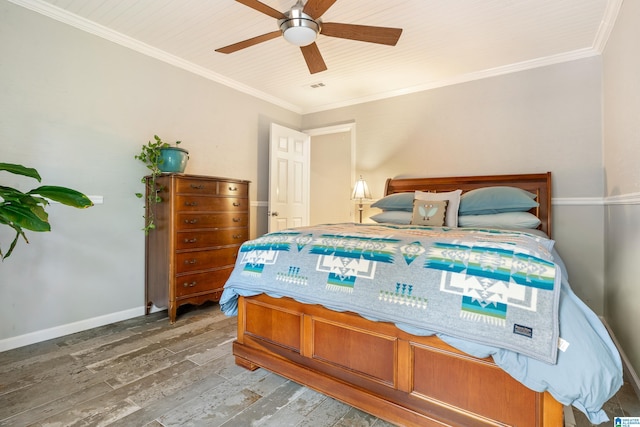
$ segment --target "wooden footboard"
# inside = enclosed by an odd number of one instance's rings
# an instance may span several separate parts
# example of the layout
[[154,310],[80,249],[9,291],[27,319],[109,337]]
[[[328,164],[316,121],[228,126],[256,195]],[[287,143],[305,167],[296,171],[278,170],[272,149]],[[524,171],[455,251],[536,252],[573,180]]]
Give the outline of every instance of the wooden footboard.
[[451,347],[436,337],[421,337],[408,334],[388,323],[372,322],[352,313],[331,311],[320,306],[302,304],[287,298],[271,298],[265,295],[239,299],[238,336],[233,348],[237,364],[252,369],[262,367],[395,424],[410,426],[533,426],[560,427],[564,424],[562,406],[547,393],[537,393],[523,386],[494,364],[491,359],[480,359],[469,356]]

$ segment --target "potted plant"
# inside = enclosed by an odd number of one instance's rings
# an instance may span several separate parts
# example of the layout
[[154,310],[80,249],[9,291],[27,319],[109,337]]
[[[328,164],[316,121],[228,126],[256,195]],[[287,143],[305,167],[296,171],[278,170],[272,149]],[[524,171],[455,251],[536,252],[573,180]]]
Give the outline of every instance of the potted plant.
[[[9,249],[4,253],[0,247],[0,259],[8,258],[13,251],[20,236],[29,244],[24,229],[39,232],[51,231],[51,228],[45,208],[51,200],[70,206],[78,208],[86,208],[94,205],[86,195],[72,189],[58,186],[41,186],[24,193],[12,187],[0,186],[0,223],[11,227],[17,234],[9,246]],[[33,178],[41,183],[41,177],[36,169],[25,167],[21,165],[8,163],[0,163],[0,171],[4,171]]]
[[[140,181],[148,187],[148,194],[145,201],[145,224],[143,229],[147,235],[151,229],[155,229],[154,205],[162,201],[160,194],[162,190],[162,186],[158,185],[156,181],[157,176],[164,172],[176,172],[180,173],[184,172],[188,158],[188,151],[177,146],[182,142],[177,140],[173,145],[163,141],[158,135],[154,135],[154,141],[150,141],[145,145],[143,145],[140,153],[134,157],[144,163],[150,172],[148,176],[143,177]],[[136,193],[137,198],[143,198],[146,196],[141,193]]]

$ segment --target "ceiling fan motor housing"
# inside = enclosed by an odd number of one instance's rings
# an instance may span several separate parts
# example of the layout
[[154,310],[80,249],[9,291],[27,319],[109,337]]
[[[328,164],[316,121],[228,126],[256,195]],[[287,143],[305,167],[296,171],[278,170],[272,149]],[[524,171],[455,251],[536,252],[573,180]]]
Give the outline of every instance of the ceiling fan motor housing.
[[302,8],[294,7],[286,14],[288,18],[278,20],[279,27],[283,34],[283,37],[289,42],[297,46],[306,46],[314,42],[321,29],[321,24],[319,20],[317,21],[310,16],[302,12]]

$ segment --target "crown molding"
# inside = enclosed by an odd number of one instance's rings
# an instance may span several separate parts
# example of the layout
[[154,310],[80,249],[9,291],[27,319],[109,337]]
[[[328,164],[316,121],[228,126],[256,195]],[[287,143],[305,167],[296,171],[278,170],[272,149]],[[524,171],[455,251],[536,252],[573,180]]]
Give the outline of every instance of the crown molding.
[[462,74],[449,79],[443,79],[424,84],[402,89],[349,100],[342,102],[323,105],[303,110],[303,114],[307,114],[344,107],[415,93],[492,77],[538,68],[590,57],[598,56],[600,53],[592,48],[587,48],[561,54],[521,62],[465,74]]
[[593,46],[596,51],[602,54],[605,48],[616,21],[618,15],[624,0],[609,0],[606,7],[605,12],[594,41]]
[[226,77],[161,50],[66,11],[41,0],[7,0],[13,3],[118,44],[231,88],[299,114],[307,114],[345,107],[443,87],[551,65],[601,55],[610,35],[621,7],[623,0],[609,0],[592,47],[556,55],[536,59],[461,75],[399,90],[386,92],[336,103],[326,104],[306,109]]
[[358,104],[429,90],[477,80],[556,64],[601,55],[609,38],[620,10],[623,0],[608,0],[604,15],[591,48],[587,48],[552,56],[544,57],[500,67],[460,75],[450,79],[445,79],[409,88],[377,94],[371,96],[354,99],[338,103],[328,104],[307,109],[302,113],[306,114],[350,106]]
[[296,113],[301,114],[302,110],[299,106],[291,104],[283,100],[228,78],[203,67],[197,65],[118,32],[47,3],[40,0],[8,0],[10,2],[97,36],[182,69],[215,82],[237,90],[251,96],[258,98]]

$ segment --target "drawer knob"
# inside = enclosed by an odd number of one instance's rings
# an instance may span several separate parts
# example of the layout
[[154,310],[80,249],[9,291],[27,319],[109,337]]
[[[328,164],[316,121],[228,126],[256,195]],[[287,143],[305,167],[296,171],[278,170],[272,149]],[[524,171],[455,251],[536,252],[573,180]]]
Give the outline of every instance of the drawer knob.
[[231,220],[236,223],[237,223],[241,221],[241,218],[235,218],[235,217]]
[[197,242],[197,238],[193,238],[189,239],[185,238],[184,241],[184,243],[195,243]]
[[192,184],[190,185],[192,189],[203,189],[206,187],[202,184],[196,185],[197,184]]
[[241,205],[240,202],[233,202],[233,206],[235,207],[239,207]]
[[185,206],[197,206],[198,204],[198,202],[194,201],[190,202],[185,202]]
[[231,237],[233,237],[233,239],[238,239],[242,238],[242,234],[235,234]]
[[239,189],[236,187],[230,187],[232,186],[228,187],[228,190],[231,191],[236,191]]
[[196,286],[197,282],[195,281],[190,283],[185,282],[183,285],[184,288],[192,287]]
[[198,221],[198,219],[186,219],[185,218],[184,223],[189,224],[196,224]]
[[186,260],[185,259],[184,264],[188,264],[192,265],[197,263],[197,260],[195,259],[189,259],[191,260]]

